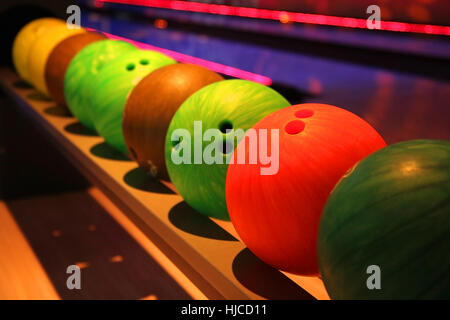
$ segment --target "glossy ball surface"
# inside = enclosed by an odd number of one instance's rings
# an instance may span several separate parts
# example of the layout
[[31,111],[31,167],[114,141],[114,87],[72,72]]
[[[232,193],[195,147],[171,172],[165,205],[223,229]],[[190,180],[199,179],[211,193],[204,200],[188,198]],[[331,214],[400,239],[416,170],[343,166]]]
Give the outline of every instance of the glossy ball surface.
[[64,87],[64,79],[66,71],[72,59],[78,52],[91,43],[106,39],[103,35],[98,33],[86,32],[87,33],[82,33],[71,36],[59,43],[52,51],[47,61],[45,68],[45,80],[50,97],[57,103],[62,106],[65,106]]
[[55,25],[61,25],[65,23],[63,20],[54,18],[40,18],[30,22],[23,27],[16,36],[14,40],[12,51],[12,58],[14,66],[17,72],[22,79],[29,82],[28,69],[28,54],[32,45],[39,36],[48,28],[50,28]]
[[[165,150],[166,156],[166,164],[170,178],[177,190],[187,203],[204,215],[225,220],[229,220],[225,197],[225,181],[228,165],[226,160],[233,150],[233,144],[227,151],[223,146],[226,141],[226,128],[248,130],[260,119],[275,111],[290,105],[288,101],[276,91],[266,86],[254,82],[243,80],[225,80],[208,85],[189,97],[176,112],[170,124],[166,138]],[[208,164],[203,155],[209,153],[210,147],[215,145],[221,149],[217,154],[222,163],[218,161]],[[223,132],[217,141],[213,137],[210,142],[203,138],[203,133],[208,129],[216,129]],[[185,130],[190,138],[176,144],[172,139],[178,129]],[[185,152],[190,152],[189,163],[180,163],[174,162],[172,157],[176,157]],[[201,121],[202,132],[196,131],[194,121]]]
[[169,180],[165,162],[165,156],[164,149],[166,133],[173,116],[182,103],[192,94],[206,85],[223,80],[221,76],[214,72],[196,65],[177,63],[163,67],[151,73],[143,79],[139,83],[132,91],[127,101],[124,113],[123,126],[124,138],[131,155],[138,163],[142,167],[149,171],[152,175],[165,180]]
[[87,46],[77,53],[70,63],[65,74],[64,83],[64,93],[67,105],[71,112],[83,125],[92,130],[96,130],[89,110],[92,87],[98,74],[103,67],[110,64],[112,61],[123,54],[137,49],[132,45],[124,41],[108,40],[102,40],[93,43]]
[[[226,197],[228,208],[233,225],[243,241],[254,254],[270,265],[282,270],[297,274],[315,275],[319,272],[317,258],[317,236],[320,217],[327,198],[332,189],[345,172],[358,161],[373,152],[385,146],[385,142],[373,127],[353,113],[335,106],[319,104],[301,104],[282,109],[264,118],[253,127],[260,137],[262,132],[267,132],[269,144],[262,142],[258,144],[259,153],[266,148],[273,157],[270,163],[265,164],[258,158],[255,164],[244,163],[236,161],[228,169],[226,184]],[[235,155],[242,153],[248,158],[251,153],[244,139],[236,148]]]
[[134,50],[119,57],[110,63],[101,70],[92,86],[93,89],[91,97],[89,110],[96,130],[105,140],[108,144],[125,154],[129,153],[128,152],[123,135],[122,127],[123,113],[127,99],[133,88],[147,75],[153,71],[164,66],[176,63],[176,61],[169,57],[156,51],[144,50]]
[[[331,298],[338,299],[448,299],[450,295],[450,254],[450,141],[438,140],[413,140],[393,144],[374,153],[360,162],[345,175],[333,190],[325,206],[321,220],[318,242],[319,265],[323,281]],[[369,265],[379,267],[380,289],[369,290],[367,284],[376,285],[375,270],[368,272]]]
[[36,39],[30,48],[28,55],[28,72],[29,80],[36,89],[47,96],[49,95],[48,89],[45,80],[45,69],[48,58],[55,47],[63,40],[73,35],[86,32],[84,28],[70,28],[65,24],[56,24],[49,28],[46,28]]

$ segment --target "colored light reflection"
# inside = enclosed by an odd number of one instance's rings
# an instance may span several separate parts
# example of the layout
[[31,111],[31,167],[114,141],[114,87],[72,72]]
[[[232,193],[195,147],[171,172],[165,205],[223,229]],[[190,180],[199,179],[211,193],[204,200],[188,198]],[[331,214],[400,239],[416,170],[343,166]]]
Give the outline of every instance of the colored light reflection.
[[154,22],[154,26],[159,29],[163,29],[167,28],[168,24],[168,22],[166,20],[162,19],[156,19]]
[[[194,2],[190,2],[174,0],[95,0],[98,2],[124,4],[176,10],[233,16],[274,20],[285,22],[292,22],[353,28],[367,29],[367,19],[332,16],[316,14],[311,14],[264,9],[241,7]],[[446,26],[442,26],[410,23],[389,21],[381,21],[380,29],[385,31],[402,32],[442,35],[450,35],[450,27]]]
[[243,70],[229,66],[188,55],[167,49],[158,47],[115,35],[91,28],[87,28],[88,31],[101,32],[107,37],[114,40],[120,40],[128,42],[141,49],[144,49],[157,51],[167,55],[180,62],[194,64],[202,66],[210,70],[233,77],[253,81],[269,86],[272,84],[272,79],[268,77]]
[[95,0],[94,2],[94,6],[97,8],[99,8],[103,7],[104,3],[104,1],[99,0]]

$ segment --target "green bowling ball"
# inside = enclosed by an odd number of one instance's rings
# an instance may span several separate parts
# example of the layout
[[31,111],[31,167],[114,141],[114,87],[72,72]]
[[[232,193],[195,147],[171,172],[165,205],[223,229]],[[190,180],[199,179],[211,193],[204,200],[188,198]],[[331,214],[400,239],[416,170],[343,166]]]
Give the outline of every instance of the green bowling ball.
[[92,86],[96,77],[102,68],[124,53],[136,50],[138,49],[127,42],[112,40],[102,40],[87,46],[77,53],[70,63],[65,74],[64,83],[64,93],[67,105],[71,112],[83,125],[94,131],[94,125],[89,113]]
[[323,211],[320,224],[318,240],[318,261],[323,281],[331,298],[336,299],[450,299],[450,141],[438,140],[411,140],[390,145],[373,153],[349,170],[331,192]]
[[[177,190],[187,203],[201,213],[208,216],[225,220],[229,220],[225,197],[225,184],[228,161],[234,149],[242,137],[230,131],[240,129],[246,131],[262,118],[275,111],[291,104],[277,92],[266,86],[254,82],[243,80],[225,80],[208,85],[196,92],[187,99],[176,112],[170,124],[166,137],[165,150],[166,164],[170,178]],[[221,135],[217,135],[213,138],[208,136],[207,129],[217,129]],[[199,124],[201,120],[201,133],[199,129]],[[210,154],[215,159],[208,159]],[[180,161],[180,156],[186,160]],[[229,140],[232,134],[234,139]]]
[[124,139],[122,128],[123,113],[127,98],[133,89],[141,79],[153,71],[159,68],[177,62],[171,58],[158,52],[149,50],[135,50],[122,55],[110,63],[101,70],[92,86],[92,93],[89,111],[96,130],[104,139],[111,146],[125,154],[128,152]]

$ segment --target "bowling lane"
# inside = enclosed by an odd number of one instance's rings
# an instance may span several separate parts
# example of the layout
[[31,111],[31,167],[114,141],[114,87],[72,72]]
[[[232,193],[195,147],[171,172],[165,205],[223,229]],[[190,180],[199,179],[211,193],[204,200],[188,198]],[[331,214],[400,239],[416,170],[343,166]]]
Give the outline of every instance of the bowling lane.
[[195,33],[178,29],[156,27],[144,20],[136,19],[126,13],[115,15],[100,14],[88,11],[83,17],[82,25],[144,43],[178,52],[258,74],[271,78],[275,87],[292,88],[294,93],[286,96],[292,103],[305,102],[314,102],[327,103],[344,107],[369,121],[386,139],[388,143],[417,138],[433,138],[450,139],[447,125],[450,118],[450,108],[448,108],[448,97],[450,93],[450,82],[391,70],[336,60],[244,42],[210,36],[205,33]]
[[[428,37],[411,37],[411,34],[398,32],[390,33],[368,32],[357,29],[327,28],[309,24],[293,23],[281,23],[277,20],[251,19],[244,19],[240,17],[208,14],[199,12],[192,12],[187,13],[182,11],[148,7],[136,6],[117,3],[113,1],[104,1],[103,8],[119,11],[124,11],[141,15],[151,18],[156,17],[182,23],[188,23],[199,25],[206,25],[212,28],[223,29],[230,29],[238,32],[242,31],[294,38],[298,40],[308,40],[359,47],[370,49],[378,49],[401,53],[448,59],[450,58],[450,44],[445,37],[435,37],[432,42]],[[78,0],[86,6],[92,5],[88,0]]]

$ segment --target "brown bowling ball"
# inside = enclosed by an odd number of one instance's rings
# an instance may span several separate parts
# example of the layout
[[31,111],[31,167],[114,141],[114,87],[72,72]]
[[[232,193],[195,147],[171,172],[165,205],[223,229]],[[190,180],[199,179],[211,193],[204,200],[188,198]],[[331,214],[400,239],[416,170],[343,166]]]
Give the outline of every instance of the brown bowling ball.
[[72,59],[76,54],[86,46],[97,41],[106,39],[102,34],[90,32],[83,33],[74,35],[60,42],[52,51],[47,61],[45,71],[45,79],[51,98],[60,105],[65,106],[64,87],[64,78],[66,70]]
[[170,180],[165,165],[165,137],[172,117],[183,102],[193,93],[205,86],[223,79],[220,75],[203,67],[195,65],[178,63],[160,68],[151,73],[143,79],[139,83],[130,94],[125,107],[123,119],[123,132],[126,144],[132,157],[142,167],[147,170],[154,176],[164,180]]

